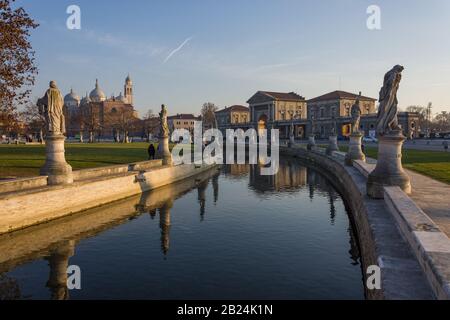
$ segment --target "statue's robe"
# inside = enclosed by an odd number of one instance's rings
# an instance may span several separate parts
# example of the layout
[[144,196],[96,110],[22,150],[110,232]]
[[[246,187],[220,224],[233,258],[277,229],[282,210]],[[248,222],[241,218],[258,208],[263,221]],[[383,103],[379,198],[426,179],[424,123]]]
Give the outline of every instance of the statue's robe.
[[400,81],[397,77],[398,73],[394,70],[392,70],[386,74],[384,80],[384,84],[380,91],[379,96],[379,101],[380,103],[378,113],[377,133],[382,136],[392,130],[398,129],[397,110],[398,101],[396,96],[399,86]]
[[351,127],[351,133],[358,133],[360,130],[360,119],[362,111],[358,103],[356,103],[352,106],[351,113],[352,120]]
[[57,88],[49,88],[46,93],[42,100],[44,100],[46,107],[45,114],[47,122],[47,129],[49,133],[58,134],[66,134],[65,125],[65,120],[63,110],[63,104],[64,106],[63,98],[60,92]]

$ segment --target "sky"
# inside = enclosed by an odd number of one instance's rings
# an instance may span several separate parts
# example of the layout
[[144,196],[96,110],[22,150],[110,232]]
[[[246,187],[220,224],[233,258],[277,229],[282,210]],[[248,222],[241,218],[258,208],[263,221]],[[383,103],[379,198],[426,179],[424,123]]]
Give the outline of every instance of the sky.
[[[399,0],[393,1],[367,0],[253,0],[249,1],[221,0],[130,0],[126,1],[106,0],[32,0],[18,0],[16,4],[22,6],[41,26],[32,33],[31,40],[39,72],[33,92],[34,97],[43,95],[50,80],[56,80],[63,93],[69,93],[71,86],[79,96],[83,96],[94,88],[96,77],[107,97],[122,92],[125,78],[129,73],[134,83],[135,107],[142,116],[150,108],[156,113],[163,102],[171,113],[199,113],[203,102],[214,102],[219,108],[236,104],[247,105],[246,101],[258,90],[289,92],[293,91],[309,99],[338,89],[377,98],[385,73],[396,64],[402,64],[405,68],[398,96],[400,107],[433,103],[433,112],[450,111],[450,0]],[[69,30],[65,24],[69,16],[66,12],[68,5],[78,5],[81,10],[81,30]],[[369,17],[367,7],[376,4],[381,10],[381,30],[368,30],[366,22]]]

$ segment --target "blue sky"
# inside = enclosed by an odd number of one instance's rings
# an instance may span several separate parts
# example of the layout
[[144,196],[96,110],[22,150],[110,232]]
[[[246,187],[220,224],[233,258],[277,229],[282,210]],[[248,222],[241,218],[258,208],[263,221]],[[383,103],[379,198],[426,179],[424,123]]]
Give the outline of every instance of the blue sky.
[[[42,25],[33,33],[32,44],[37,54],[37,62],[40,71],[33,95],[42,95],[51,79],[55,79],[65,94],[73,87],[80,96],[93,89],[96,77],[107,96],[122,91],[125,78],[129,72],[135,84],[135,107],[142,114],[150,108],[157,112],[161,103],[166,103],[170,113],[193,112],[198,113],[203,102],[210,101],[221,107],[236,104],[244,104],[256,90],[294,91],[308,98],[339,89],[377,97],[384,73],[395,64],[404,64],[405,70],[399,96],[400,106],[425,105],[432,100],[435,111],[450,110],[450,1],[444,0],[419,1],[407,0],[386,1],[344,0],[327,1],[261,0],[244,1],[226,0],[153,1],[143,0],[118,1],[112,0],[58,0],[20,0],[16,3],[23,6]],[[66,29],[66,8],[73,3],[81,8],[81,30]],[[366,28],[367,6],[377,4],[381,9],[381,30],[371,31]]]

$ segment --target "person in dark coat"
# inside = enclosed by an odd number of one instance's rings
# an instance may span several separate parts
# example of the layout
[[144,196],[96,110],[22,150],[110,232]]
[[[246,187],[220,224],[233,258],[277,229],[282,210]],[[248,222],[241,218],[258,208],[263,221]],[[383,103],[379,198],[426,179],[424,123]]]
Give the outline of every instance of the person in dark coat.
[[155,159],[155,155],[156,151],[154,145],[152,144],[151,143],[148,149],[149,160],[153,160]]

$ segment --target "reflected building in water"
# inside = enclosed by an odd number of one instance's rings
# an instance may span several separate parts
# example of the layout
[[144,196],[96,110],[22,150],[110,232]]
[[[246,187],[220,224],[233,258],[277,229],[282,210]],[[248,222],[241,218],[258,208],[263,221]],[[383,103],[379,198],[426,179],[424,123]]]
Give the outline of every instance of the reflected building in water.
[[307,179],[307,168],[293,161],[287,161],[280,164],[278,172],[274,175],[261,175],[260,165],[251,165],[250,167],[249,184],[252,189],[258,193],[292,191],[298,190],[306,185]]
[[235,178],[239,178],[248,174],[249,174],[251,165],[249,164],[230,164],[232,165],[227,165],[223,166],[222,171],[226,176],[232,179]]

